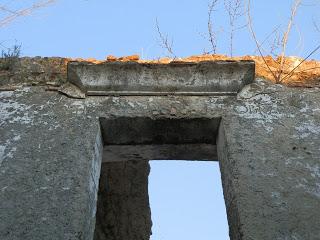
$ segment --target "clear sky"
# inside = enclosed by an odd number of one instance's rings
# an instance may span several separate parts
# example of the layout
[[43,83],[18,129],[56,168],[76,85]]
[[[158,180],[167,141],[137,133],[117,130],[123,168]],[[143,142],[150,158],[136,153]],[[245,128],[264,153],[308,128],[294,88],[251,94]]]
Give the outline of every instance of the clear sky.
[[[145,58],[156,58],[167,55],[160,46],[155,24],[156,17],[158,19],[161,30],[173,40],[173,48],[177,56],[185,56],[203,53],[204,49],[210,50],[208,41],[200,35],[207,34],[207,12],[208,0],[121,0],[58,0],[53,4],[46,8],[38,10],[28,17],[22,17],[5,27],[0,28],[0,42],[7,46],[12,45],[15,40],[22,45],[22,54],[29,56],[43,56],[92,57],[103,59],[110,54],[118,56],[134,54],[138,54]],[[289,43],[288,54],[305,56],[320,43],[320,33],[316,31],[313,25],[313,19],[320,25],[320,0],[304,0],[304,4],[300,7]],[[284,29],[289,16],[292,0],[251,0],[254,26],[258,39],[262,41],[270,34],[275,27],[282,23]],[[213,23],[214,29],[217,33],[218,43],[218,53],[227,54],[229,45],[229,33],[228,20],[223,7],[223,0],[218,0],[219,4],[213,14]],[[243,55],[254,54],[255,46],[247,29],[245,28],[235,33],[235,55]],[[0,0],[1,4],[7,4],[14,9],[19,6],[29,6],[34,0]],[[320,51],[312,57],[320,60]],[[245,19],[241,19],[238,25],[242,25]]]
[[151,171],[149,178],[149,196],[152,214],[152,218],[153,224],[151,240],[225,240],[229,239],[225,204],[223,197],[221,178],[218,162],[177,161],[150,161]]

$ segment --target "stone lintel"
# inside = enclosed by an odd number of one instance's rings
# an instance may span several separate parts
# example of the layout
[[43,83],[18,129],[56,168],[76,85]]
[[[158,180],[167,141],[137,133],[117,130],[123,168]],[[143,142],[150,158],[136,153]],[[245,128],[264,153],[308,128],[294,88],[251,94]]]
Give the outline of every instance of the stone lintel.
[[217,161],[216,145],[210,144],[177,144],[179,145],[171,144],[156,144],[154,145],[109,145],[105,146],[103,154],[103,162],[115,162],[133,160],[141,161],[142,160],[146,161],[151,160],[180,160],[203,161]]
[[76,85],[89,95],[181,95],[226,95],[235,94],[241,90],[244,86],[253,82],[255,75],[255,63],[252,61],[206,61],[197,63],[181,63],[159,64],[128,62],[107,62],[99,64],[95,64],[86,62],[68,62],[68,81]]

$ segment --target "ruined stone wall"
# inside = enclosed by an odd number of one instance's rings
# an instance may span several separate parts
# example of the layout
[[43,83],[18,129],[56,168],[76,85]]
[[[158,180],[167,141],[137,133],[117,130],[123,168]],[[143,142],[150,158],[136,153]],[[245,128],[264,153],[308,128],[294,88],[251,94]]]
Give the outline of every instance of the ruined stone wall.
[[21,58],[17,58],[7,59],[0,58],[0,88],[13,88],[17,85],[22,85],[60,85],[67,81],[67,64],[69,59],[65,58],[53,57],[49,58],[35,57],[32,58],[28,57]]
[[[103,148],[101,136],[108,138],[107,122],[111,120],[143,118],[152,121],[164,119],[168,122],[195,119],[219,119],[217,128],[219,132],[216,151],[207,151],[204,147],[205,153],[217,152],[222,175],[224,195],[227,207],[231,240],[251,240],[255,239],[278,240],[320,240],[319,210],[320,206],[320,90],[316,88],[290,88],[257,78],[233,95],[174,95],[86,96],[82,99],[75,99],[38,85],[50,81],[61,83],[66,81],[65,59],[25,58],[20,68],[1,71],[0,112],[0,240],[49,240],[53,239],[92,240],[97,219],[96,238],[110,237],[116,239],[148,239],[151,225],[147,194],[147,176],[150,168],[144,158],[135,157],[137,161],[108,163],[111,159],[101,155]],[[114,70],[112,78],[120,80],[119,72]],[[10,89],[8,84],[29,85]],[[158,153],[149,147],[147,157]],[[97,207],[97,198],[100,177],[100,194]],[[186,76],[171,81],[186,80]],[[183,149],[172,148],[179,154]],[[169,156],[167,150],[160,156]],[[123,152],[118,158],[127,154]],[[170,65],[176,68],[180,65]]]

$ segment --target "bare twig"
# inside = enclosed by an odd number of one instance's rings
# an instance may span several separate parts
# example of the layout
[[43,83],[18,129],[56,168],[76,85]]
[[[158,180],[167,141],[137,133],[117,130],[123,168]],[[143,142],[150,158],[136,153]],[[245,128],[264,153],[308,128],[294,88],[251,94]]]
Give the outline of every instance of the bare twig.
[[248,23],[249,29],[253,38],[260,55],[262,58],[268,70],[272,75],[276,83],[280,83],[287,79],[289,79],[302,64],[311,56],[320,49],[320,45],[318,46],[306,57],[295,67],[289,73],[285,74],[285,68],[287,67],[286,58],[286,51],[288,43],[289,37],[294,21],[296,15],[299,7],[301,4],[301,0],[294,0],[291,10],[291,14],[287,26],[286,31],[282,35],[280,42],[279,42],[276,37],[274,43],[271,47],[271,53],[275,53],[275,48],[279,47],[280,52],[277,56],[277,64],[276,71],[272,71],[270,66],[267,62],[262,52],[261,43],[260,45],[258,41],[255,32],[253,28],[252,20],[250,12],[250,0],[248,0],[247,9]]
[[247,26],[247,23],[242,26],[237,26],[237,24],[236,24],[239,19],[245,15],[245,11],[242,0],[224,0],[224,5],[229,17],[230,33],[230,42],[229,47],[230,51],[230,55],[232,58],[233,54],[234,36],[236,31],[241,29]]
[[313,68],[309,68],[298,71],[295,71],[295,73],[301,73],[316,69],[320,69],[320,67],[311,67]]
[[7,13],[16,14],[16,11],[11,10],[5,6],[0,6],[0,11],[7,12]]
[[315,19],[313,17],[313,23],[314,27],[316,30],[317,31],[320,33],[320,27],[317,23]]
[[21,45],[16,44],[11,48],[6,48],[6,50],[3,50],[2,49],[0,58],[1,58],[0,70],[7,70],[12,71],[18,62],[21,52]]
[[[261,50],[263,46],[273,35],[274,37],[275,33],[276,35],[280,27],[280,25],[278,26],[272,30],[272,32],[261,42],[260,46]],[[258,50],[258,48],[256,48],[256,49],[253,53],[253,55],[254,53],[255,55]]]
[[299,65],[300,67],[302,63],[303,63],[309,58],[316,52],[320,49],[320,45],[319,45],[306,57],[293,69],[285,76],[283,76],[285,77],[280,80],[283,81],[288,78],[290,78],[295,71],[295,70],[299,68]]
[[17,10],[13,10],[3,5],[0,5],[0,11],[5,12],[9,14],[1,19],[0,20],[0,27],[5,27],[3,26],[7,25],[13,21],[17,18],[22,16],[26,16],[31,14],[34,11],[40,8],[46,7],[48,5],[56,1],[54,0],[44,0],[34,3],[32,6],[25,8]]
[[160,46],[167,51],[170,56],[174,58],[176,58],[176,56],[174,52],[172,46],[173,48],[173,41],[168,39],[168,35],[167,34],[165,35],[161,32],[159,24],[157,18],[156,20],[156,26],[160,41]]
[[216,3],[217,5],[218,0],[213,0],[209,3],[208,8],[208,20],[207,24],[208,32],[208,39],[211,45],[213,55],[214,54],[216,54],[217,48],[217,38],[216,34],[213,29],[213,22],[212,24],[213,13],[215,9]]
[[294,25],[299,36],[299,41],[296,47],[295,52],[296,50],[299,54],[297,55],[301,55],[302,49],[303,51],[304,44],[304,40],[303,35],[300,29],[296,23],[295,25]]
[[258,41],[254,30],[253,28],[252,17],[251,19],[250,8],[251,4],[250,0],[248,0],[247,7],[247,8],[248,26],[255,43],[260,55],[262,58],[265,64],[269,71],[277,82],[277,76],[271,69],[262,53],[261,46]]
[[297,13],[297,11],[301,3],[301,0],[295,0],[293,4],[291,9],[291,13],[289,21],[288,20],[287,30],[285,31],[281,41],[281,52],[279,58],[280,56],[280,66],[278,70],[278,81],[281,82],[282,80],[282,75],[284,70],[285,60],[286,51],[289,37],[290,31],[291,33],[292,26],[294,22],[295,17]]
[[[270,52],[273,57],[273,58],[277,58],[278,52],[280,48],[281,44],[281,36],[281,35],[279,31],[279,30],[274,33],[274,37],[273,41],[270,46]],[[280,64],[276,61],[273,61],[277,64]]]

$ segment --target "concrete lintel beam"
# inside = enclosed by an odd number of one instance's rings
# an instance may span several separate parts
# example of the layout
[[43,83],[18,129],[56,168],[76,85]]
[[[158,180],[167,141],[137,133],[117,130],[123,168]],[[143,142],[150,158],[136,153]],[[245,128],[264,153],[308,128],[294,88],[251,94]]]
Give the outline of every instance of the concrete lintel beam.
[[234,94],[240,91],[244,86],[253,82],[255,75],[255,63],[252,61],[203,61],[205,62],[193,63],[151,64],[131,62],[107,62],[99,64],[95,64],[86,62],[68,62],[68,81],[76,85],[89,95],[123,95],[160,95],[177,94],[181,93],[186,96],[189,92],[192,95],[219,95],[223,94],[227,95]]
[[103,158],[102,162],[115,162],[133,160],[143,161],[154,160],[189,160],[194,161],[217,161],[217,154],[216,145],[210,144],[166,144],[159,145],[158,143],[154,145],[107,145],[104,147]]

